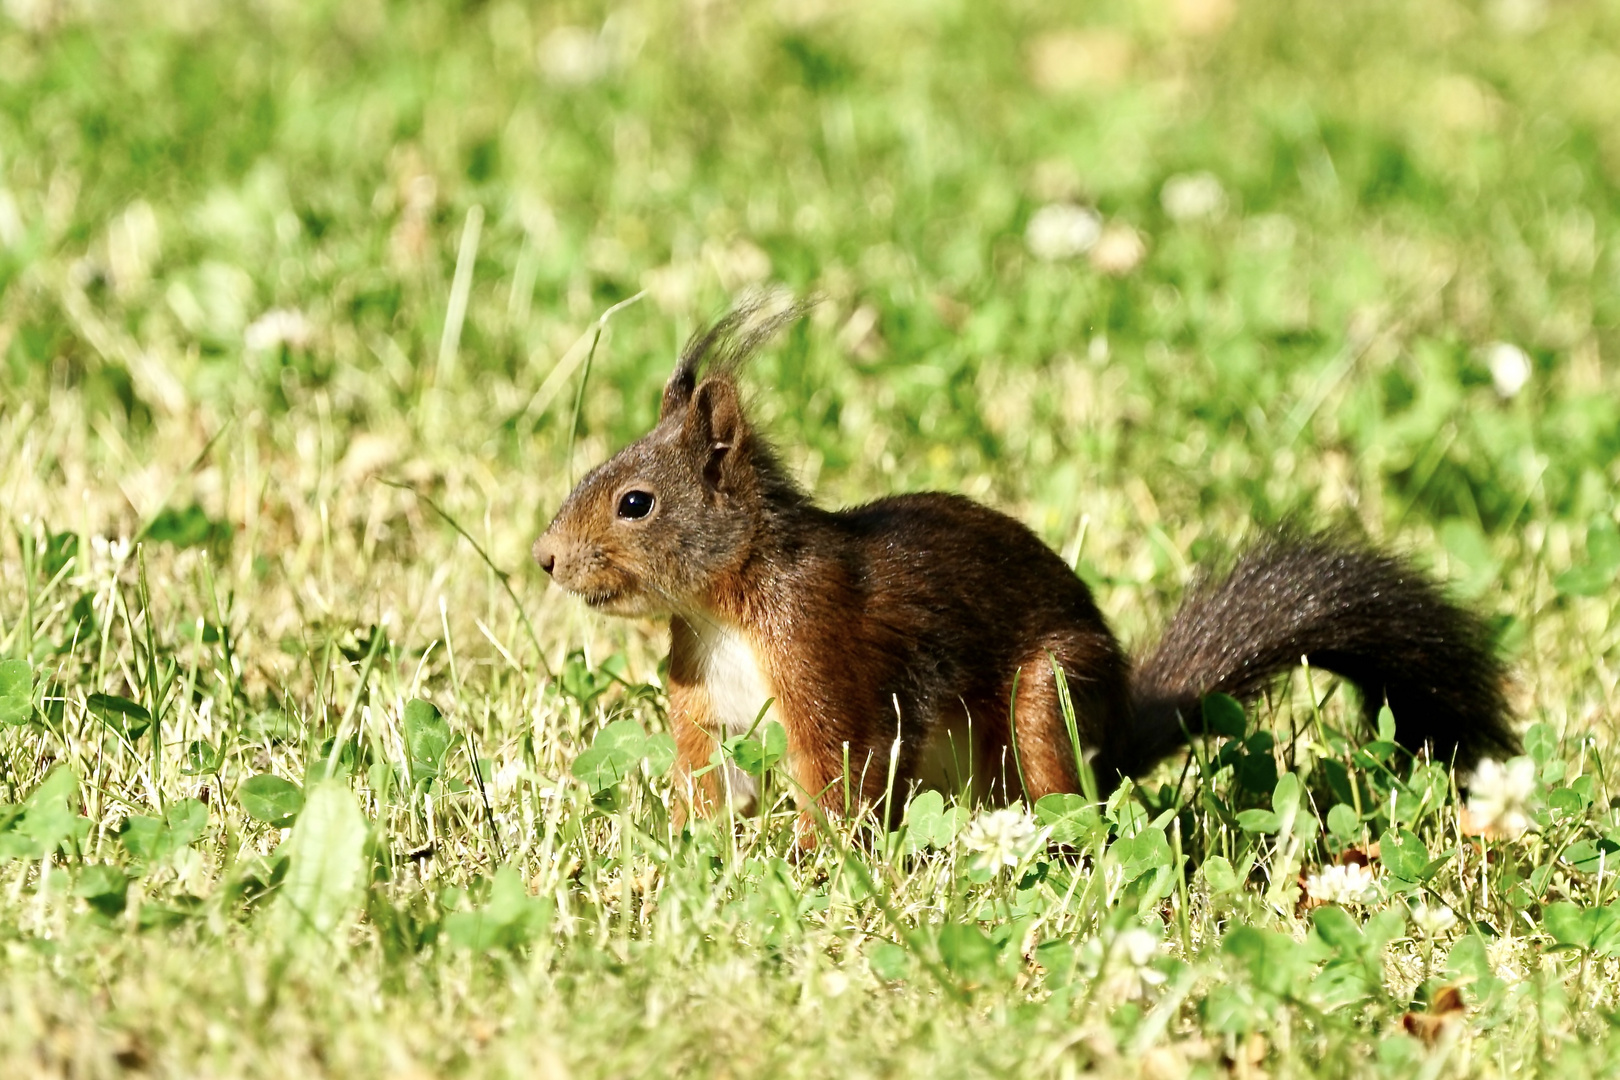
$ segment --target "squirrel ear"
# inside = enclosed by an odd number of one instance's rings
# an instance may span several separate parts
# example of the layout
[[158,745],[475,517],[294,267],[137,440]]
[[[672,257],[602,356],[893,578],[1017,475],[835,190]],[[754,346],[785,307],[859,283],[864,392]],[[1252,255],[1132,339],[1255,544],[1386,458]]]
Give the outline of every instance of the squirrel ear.
[[707,378],[690,394],[690,409],[685,422],[685,430],[694,450],[700,455],[704,480],[712,489],[726,487],[738,466],[738,449],[747,434],[747,427],[735,385],[727,378]]

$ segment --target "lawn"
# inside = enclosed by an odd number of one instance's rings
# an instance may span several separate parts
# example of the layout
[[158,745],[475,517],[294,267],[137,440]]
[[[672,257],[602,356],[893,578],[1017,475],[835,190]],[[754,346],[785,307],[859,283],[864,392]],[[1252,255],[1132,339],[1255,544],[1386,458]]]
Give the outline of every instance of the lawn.
[[[0,1075],[21,1076],[1329,1076],[1611,1075],[1620,1064],[1620,801],[1611,807],[1620,686],[1620,5],[1573,0],[1044,3],[590,3],[7,0],[0,8]],[[753,286],[822,297],[746,374],[755,412],[796,474],[828,505],[923,488],[962,492],[1018,517],[1074,563],[1127,643],[1144,649],[1197,574],[1284,521],[1357,530],[1429,567],[1497,629],[1526,755],[1475,782],[1362,728],[1348,691],[1305,669],[1246,715],[1217,699],[1196,752],[1096,805],[1075,796],[1024,809],[1037,834],[992,866],[983,810],[924,793],[892,832],[874,817],[834,823],[811,853],[796,850],[789,800],[758,816],[671,829],[663,626],[601,617],[549,585],[527,550],[578,476],[650,425],[679,341]],[[772,735],[728,751],[770,770]]]

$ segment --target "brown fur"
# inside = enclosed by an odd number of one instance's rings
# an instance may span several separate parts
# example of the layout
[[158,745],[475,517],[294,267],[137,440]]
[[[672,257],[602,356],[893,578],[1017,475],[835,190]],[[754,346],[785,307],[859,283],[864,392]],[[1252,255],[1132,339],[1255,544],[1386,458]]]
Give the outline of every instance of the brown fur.
[[[1137,679],[1084,584],[1031,531],[1005,515],[948,493],[903,495],[836,512],[817,508],[788,476],[745,416],[734,373],[743,358],[797,310],[766,319],[744,307],[692,340],[666,386],[655,429],[582,479],[534,547],[535,557],[559,583],[603,611],[671,616],[670,700],[683,805],[707,814],[722,798],[717,769],[694,778],[725,733],[750,715],[739,703],[719,717],[729,677],[704,668],[704,640],[726,642],[730,657],[746,646],[787,734],[789,768],[802,806],[816,799],[829,811],[875,803],[884,793],[893,750],[899,790],[939,775],[942,756],[981,794],[998,799],[1078,790],[1075,754],[1059,705],[1053,661],[1065,672],[1081,745],[1104,785],[1150,766],[1198,726],[1198,697],[1216,689],[1251,698],[1304,656],[1359,683],[1373,706],[1387,696],[1405,733],[1467,760],[1485,750],[1512,748],[1497,666],[1479,624],[1397,560],[1323,537],[1278,537],[1249,554],[1226,582],[1197,590]],[[617,511],[629,490],[653,496],[652,512],[632,520]]]

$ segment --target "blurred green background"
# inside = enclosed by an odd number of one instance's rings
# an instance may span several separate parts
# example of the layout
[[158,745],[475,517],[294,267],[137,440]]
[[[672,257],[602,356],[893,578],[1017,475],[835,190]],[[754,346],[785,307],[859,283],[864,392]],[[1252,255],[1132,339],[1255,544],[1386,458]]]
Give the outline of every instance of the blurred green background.
[[[1611,529],[1620,452],[1620,247],[1620,7],[1613,3],[1249,3],[1221,0],[1070,4],[856,3],[111,3],[9,0],[0,30],[0,337],[6,409],[71,391],[95,417],[90,431],[140,445],[166,423],[216,430],[225,418],[321,412],[341,450],[355,433],[405,425],[407,445],[543,473],[551,486],[522,529],[542,527],[568,473],[646,429],[676,344],[739,290],[764,281],[826,296],[815,320],[757,368],[761,415],[807,480],[835,502],[925,485],[964,490],[1020,513],[1055,544],[1073,546],[1083,519],[1121,546],[1162,527],[1158,569],[1253,520],[1354,517],[1378,536],[1437,526],[1460,571],[1494,579],[1496,539],[1538,522],[1564,531],[1553,563],[1578,561],[1587,524]],[[648,298],[617,315],[592,365],[572,452],[581,352],[568,352],[603,309],[645,288]]]

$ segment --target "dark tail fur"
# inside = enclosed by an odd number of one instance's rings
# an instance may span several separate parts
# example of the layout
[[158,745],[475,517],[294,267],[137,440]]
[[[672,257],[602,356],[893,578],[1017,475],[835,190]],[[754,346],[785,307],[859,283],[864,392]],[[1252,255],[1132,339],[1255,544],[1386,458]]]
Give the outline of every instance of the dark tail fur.
[[1135,719],[1134,760],[1120,763],[1126,773],[1143,771],[1186,740],[1182,730],[1199,730],[1201,696],[1220,691],[1247,703],[1302,660],[1343,677],[1358,685],[1370,718],[1386,700],[1395,716],[1399,741],[1413,750],[1428,744],[1436,760],[1469,766],[1481,757],[1517,753],[1503,690],[1504,674],[1487,629],[1477,617],[1447,601],[1433,582],[1398,558],[1327,537],[1284,534],[1270,538],[1245,554],[1227,578],[1196,588],[1172,620],[1157,648],[1138,665],[1131,685]]

